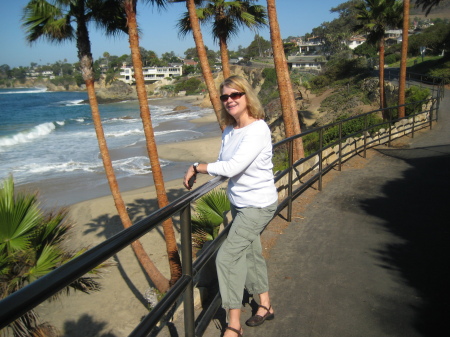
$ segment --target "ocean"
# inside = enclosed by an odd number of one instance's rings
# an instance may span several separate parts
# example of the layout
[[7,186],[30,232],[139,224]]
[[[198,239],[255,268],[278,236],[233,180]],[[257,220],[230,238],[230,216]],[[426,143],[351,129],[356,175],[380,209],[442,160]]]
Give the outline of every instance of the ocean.
[[[90,106],[84,102],[87,98],[87,92],[49,92],[44,89],[34,88],[32,89],[0,89],[0,182],[12,174],[16,186],[36,186],[44,189],[47,202],[68,204],[109,194],[91,115]],[[122,102],[99,105],[103,125],[115,172],[122,190],[128,190],[153,184],[150,165],[145,146],[145,139],[137,101],[124,101]],[[203,109],[185,102],[164,100],[165,105],[161,105],[161,99],[149,100],[153,126],[157,144],[189,140],[209,136],[218,131],[214,126],[200,128],[189,121],[210,113],[212,109]],[[185,164],[161,160],[165,180],[180,178],[185,169]],[[175,112],[174,108],[179,105],[185,105],[188,109]]]

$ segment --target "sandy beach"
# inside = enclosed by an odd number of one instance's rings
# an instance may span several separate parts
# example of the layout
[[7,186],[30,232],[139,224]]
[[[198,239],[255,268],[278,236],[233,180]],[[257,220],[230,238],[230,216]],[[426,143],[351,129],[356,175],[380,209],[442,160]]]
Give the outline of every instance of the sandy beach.
[[[58,300],[41,304],[37,309],[43,322],[48,321],[58,329],[62,336],[80,337],[97,336],[119,337],[128,335],[148,311],[148,304],[144,297],[145,292],[151,287],[151,282],[144,274],[130,248],[126,248],[114,257],[115,265],[101,276],[102,291],[88,295],[77,292],[67,296],[63,295]],[[118,233],[123,229],[111,196],[109,195],[76,203],[70,206],[70,218],[75,225],[69,245],[73,248],[91,247]],[[205,162],[215,161],[220,147],[220,130],[217,126],[217,136],[192,140],[158,145],[159,158],[177,162],[180,170],[185,171],[189,165],[196,161]],[[146,186],[140,188],[129,190],[122,193],[132,221],[136,222],[157,209],[154,186]],[[169,271],[166,250],[161,228],[158,228],[141,238],[142,244],[159,270],[169,279]],[[182,172],[176,178],[167,180],[165,175],[165,186],[170,202],[187,192],[182,183]],[[190,121],[200,128],[217,122],[215,115],[211,113],[201,118]],[[213,178],[206,175],[202,175],[197,178],[197,187]],[[178,225],[175,220],[176,231],[178,236]],[[181,105],[186,100],[178,99]]]

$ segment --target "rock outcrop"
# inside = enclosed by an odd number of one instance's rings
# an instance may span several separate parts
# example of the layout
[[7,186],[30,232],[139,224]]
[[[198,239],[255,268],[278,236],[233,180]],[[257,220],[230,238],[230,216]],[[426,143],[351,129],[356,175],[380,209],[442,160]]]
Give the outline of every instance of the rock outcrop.
[[135,87],[127,84],[121,81],[115,81],[113,84],[105,88],[101,88],[96,91],[98,101],[101,103],[110,102],[129,100],[137,100],[137,95]]

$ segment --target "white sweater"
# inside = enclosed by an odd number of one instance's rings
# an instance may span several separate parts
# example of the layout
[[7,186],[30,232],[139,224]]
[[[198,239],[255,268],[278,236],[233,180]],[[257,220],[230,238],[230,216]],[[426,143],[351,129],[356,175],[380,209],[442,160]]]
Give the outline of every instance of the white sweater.
[[274,183],[273,174],[271,132],[264,120],[258,120],[240,129],[234,129],[233,126],[227,126],[222,135],[222,143],[221,148],[217,162],[208,164],[207,170],[210,175],[217,176],[225,176],[230,178],[227,192],[231,203],[238,207],[265,207],[274,203],[278,198],[277,192]]

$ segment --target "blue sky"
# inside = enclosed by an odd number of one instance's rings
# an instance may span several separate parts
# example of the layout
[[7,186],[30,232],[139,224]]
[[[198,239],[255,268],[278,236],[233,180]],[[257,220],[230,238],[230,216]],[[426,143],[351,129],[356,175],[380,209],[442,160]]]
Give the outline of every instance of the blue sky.
[[[22,9],[29,0],[17,0],[11,1],[1,0],[0,5],[0,65],[6,64],[12,67],[29,66],[32,61],[42,65],[49,63],[66,60],[71,63],[78,62],[75,42],[54,45],[43,40],[39,40],[31,46],[25,41],[25,35],[21,23]],[[145,49],[155,51],[159,57],[164,52],[174,51],[177,56],[184,56],[184,50],[195,46],[191,34],[180,40],[175,26],[182,13],[186,11],[185,3],[178,3],[169,5],[167,10],[160,12],[151,6],[138,1],[138,23],[142,33],[140,44]],[[282,38],[290,36],[300,36],[311,31],[315,27],[326,21],[330,21],[337,17],[337,13],[331,14],[330,10],[346,0],[315,0],[311,1],[301,0],[277,0],[277,7],[278,16]],[[113,55],[130,54],[127,37],[123,35],[113,38],[106,37],[92,25],[90,30],[93,58],[98,59],[106,51]],[[229,44],[230,50],[236,50],[239,45],[245,47],[249,45],[254,38],[254,34],[249,29],[239,31],[238,36],[233,37]],[[213,43],[205,26],[202,31],[205,44],[211,49],[218,50],[218,46]],[[269,29],[260,30],[260,35],[269,41]],[[258,1],[262,5],[266,5],[266,1]]]

